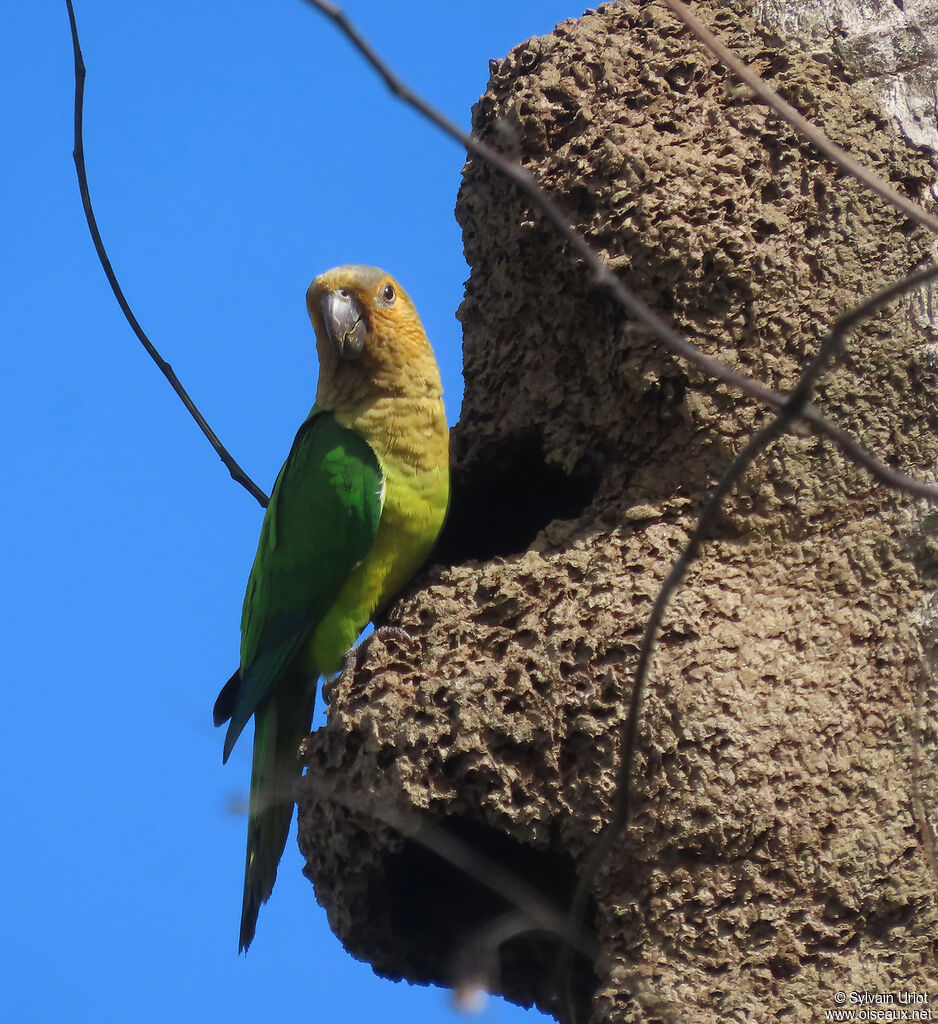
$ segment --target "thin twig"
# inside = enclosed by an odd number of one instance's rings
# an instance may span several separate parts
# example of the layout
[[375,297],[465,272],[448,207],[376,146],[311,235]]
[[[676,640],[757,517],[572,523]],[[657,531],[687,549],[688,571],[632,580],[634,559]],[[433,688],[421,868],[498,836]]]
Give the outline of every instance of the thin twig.
[[[498,991],[499,957],[502,945],[520,935],[537,935],[539,931],[521,911],[513,910],[486,923],[461,943],[455,957],[453,1006],[464,1012],[471,1012],[478,1007],[477,993],[481,990],[492,993]],[[665,1024],[677,1024],[682,1018],[679,1008],[667,999],[652,992],[646,978],[636,970],[618,976],[619,984],[628,987],[631,998],[641,1006],[647,1017]],[[596,953],[590,958],[595,962],[598,951],[596,940],[592,940],[580,950],[586,956],[589,948],[596,948]],[[558,938],[564,934],[541,928],[540,933]]]
[[[671,351],[711,376],[777,410],[787,401],[784,396],[708,355],[667,325],[637,296],[630,291],[601,259],[582,235],[573,228],[559,206],[540,186],[532,173],[458,127],[417,94],[392,71],[338,6],[326,0],[303,0],[332,20],[383,80],[392,93],[515,184],[540,208],[590,269],[598,285],[609,290],[625,309]],[[850,459],[867,470],[877,481],[898,490],[938,503],[938,488],[896,471],[875,457],[848,433],[827,420],[815,406],[805,405],[797,414],[818,434],[828,437]]]
[[85,76],[85,67],[81,50],[72,0],[66,0],[74,54],[75,92],[74,117],[74,146],[73,155],[84,212],[99,260],[122,312],[144,348],[166,378],[220,458],[235,481],[240,484],[266,509],[268,496],[253,481],[233,458],[210,427],[168,363],[161,356],[139,324],[116,278],[98,228],[92,206],[83,152],[83,103]]
[[[774,418],[754,435],[726,469],[701,511],[695,527],[682,551],[659,590],[643,634],[634,678],[628,715],[620,731],[620,755],[610,821],[585,860],[569,914],[567,934],[576,934],[584,917],[589,892],[602,864],[630,823],[634,758],[642,701],[652,657],[665,611],[674,592],[680,584],[718,518],[724,500],[759,454],[781,436],[797,416],[799,407],[808,401],[812,388],[833,358],[839,355],[848,332],[880,309],[912,289],[938,277],[938,263],[917,271],[885,288],[840,318],[800,377],[785,403]],[[566,996],[568,1021],[574,1020],[569,994],[569,978],[572,954],[566,947],[558,958],[557,975]]]
[[527,923],[526,927],[514,927],[512,936],[527,931],[543,931],[559,936],[571,947],[592,961],[599,955],[599,949],[594,937],[583,930],[575,935],[565,932],[568,916],[527,882],[440,825],[428,815],[416,810],[409,814],[394,809],[386,802],[340,788],[335,781],[311,770],[305,774],[299,786],[342,805],[352,812],[368,816],[383,823],[477,881],[520,913]]
[[784,100],[759,76],[744,64],[729,48],[725,46],[681,0],[663,0],[666,5],[716,57],[793,128],[813,145],[828,159],[903,214],[934,233],[938,233],[938,217],[928,212],[915,202],[897,191],[891,185],[869,168],[865,167],[832,141],[815,125]]

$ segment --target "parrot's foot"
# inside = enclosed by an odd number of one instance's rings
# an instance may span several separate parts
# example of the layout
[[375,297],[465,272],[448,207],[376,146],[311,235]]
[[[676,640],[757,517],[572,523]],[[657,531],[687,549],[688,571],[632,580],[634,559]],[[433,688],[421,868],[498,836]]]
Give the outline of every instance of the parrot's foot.
[[404,628],[397,626],[382,626],[377,628],[359,644],[348,651],[345,656],[342,669],[339,674],[326,681],[321,688],[321,692],[324,702],[331,703],[331,698],[337,686],[351,679],[356,669],[360,659],[372,641],[376,638],[382,640],[393,640],[406,646],[411,646],[415,643],[413,638]]
[[357,646],[348,651],[345,657],[342,671],[337,678],[343,680],[350,677],[355,671],[360,660],[373,640],[378,639],[383,641],[394,640],[407,646],[412,646],[414,641],[410,634],[400,626],[382,626],[377,628]]
[[376,628],[373,632],[356,650],[360,650],[373,639],[377,637],[383,641],[388,640],[394,640],[404,645],[409,647],[413,646],[415,642],[413,637],[403,628],[398,626],[382,626]]

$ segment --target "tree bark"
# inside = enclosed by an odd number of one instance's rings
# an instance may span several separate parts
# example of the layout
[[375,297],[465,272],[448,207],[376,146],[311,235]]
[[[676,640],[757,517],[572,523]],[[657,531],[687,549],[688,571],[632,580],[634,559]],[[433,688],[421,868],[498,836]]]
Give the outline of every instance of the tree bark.
[[819,57],[831,52],[852,76],[870,83],[881,106],[901,132],[913,145],[928,147],[933,153],[938,151],[938,2],[934,0],[755,0],[754,11],[757,20]]
[[[493,886],[493,863],[563,910],[585,857],[610,813],[618,746],[641,634],[653,599],[717,477],[769,413],[674,359],[604,296],[515,189],[474,158],[467,162],[457,207],[471,271],[462,308],[466,388],[460,423],[453,430],[454,490],[450,518],[433,563],[389,614],[417,639],[414,649],[376,642],[331,695],[328,724],[305,742],[306,775],[298,788],[300,848],[333,928],[352,953],[388,976],[447,984],[484,968],[486,927],[512,906]],[[937,688],[929,666],[935,630],[930,600],[938,565],[935,522],[922,504],[882,489],[827,444],[803,433],[783,437],[748,473],[668,612],[645,698],[635,776],[636,820],[596,880],[589,924],[601,951],[594,965],[579,957],[573,979],[579,1020],[818,1021],[841,991],[938,993],[938,882],[926,850],[938,803]],[[533,170],[626,284],[703,350],[784,391],[842,312],[927,260],[932,240],[828,164],[734,80],[660,4],[622,0],[521,45],[492,66],[489,87],[474,110],[474,132]],[[877,454],[930,479],[938,456],[938,356],[925,298],[902,300],[857,331],[818,390],[817,403]],[[712,30],[831,137],[915,199],[926,200],[934,175],[933,154],[902,140],[867,83],[857,82],[831,49],[821,59],[786,46],[742,4],[695,3]],[[513,1000],[555,1011],[554,940],[533,930],[502,944],[493,986]],[[477,854],[468,871],[425,849],[429,820]]]

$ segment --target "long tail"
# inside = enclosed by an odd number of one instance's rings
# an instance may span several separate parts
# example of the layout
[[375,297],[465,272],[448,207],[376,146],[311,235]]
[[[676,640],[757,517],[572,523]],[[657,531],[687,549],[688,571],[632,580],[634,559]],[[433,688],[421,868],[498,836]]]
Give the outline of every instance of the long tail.
[[246,859],[239,946],[239,952],[247,951],[253,939],[260,907],[271,895],[289,831],[294,808],[293,789],[302,771],[297,756],[300,742],[310,732],[315,694],[315,680],[291,676],[281,681],[271,698],[256,712],[253,760],[250,794]]

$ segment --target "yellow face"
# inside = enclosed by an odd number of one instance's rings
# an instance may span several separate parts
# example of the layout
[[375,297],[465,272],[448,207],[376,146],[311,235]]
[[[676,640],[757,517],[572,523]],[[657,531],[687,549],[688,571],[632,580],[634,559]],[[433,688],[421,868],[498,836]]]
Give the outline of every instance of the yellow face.
[[391,276],[378,268],[350,265],[333,269],[315,278],[307,292],[307,308],[317,336],[321,385],[323,375],[335,376],[349,380],[353,377],[385,386],[396,376],[405,376],[432,355],[418,315],[409,297]]

